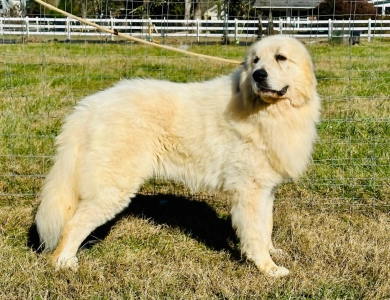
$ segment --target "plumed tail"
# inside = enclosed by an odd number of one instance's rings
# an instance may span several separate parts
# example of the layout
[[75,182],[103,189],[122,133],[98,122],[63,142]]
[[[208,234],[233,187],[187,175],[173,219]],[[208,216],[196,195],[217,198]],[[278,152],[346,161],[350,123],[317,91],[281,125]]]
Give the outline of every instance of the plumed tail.
[[62,132],[57,139],[58,153],[56,157],[54,165],[46,178],[41,197],[41,202],[35,220],[42,245],[45,251],[52,251],[57,245],[62,234],[64,227],[74,214],[79,201],[79,194],[77,188],[77,159],[80,146],[79,136],[81,129],[74,115],[67,120]]

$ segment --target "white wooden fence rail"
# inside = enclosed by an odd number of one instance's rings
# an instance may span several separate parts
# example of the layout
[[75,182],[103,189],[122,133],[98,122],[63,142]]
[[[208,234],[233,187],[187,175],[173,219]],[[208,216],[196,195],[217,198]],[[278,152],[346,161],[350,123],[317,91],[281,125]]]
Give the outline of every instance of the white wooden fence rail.
[[[142,19],[112,19],[89,19],[87,20],[130,35],[148,39],[155,37],[195,37],[198,41],[202,37],[220,37],[224,36],[237,41],[241,38],[256,38],[259,33],[259,20],[194,20]],[[294,36],[300,38],[319,38],[348,37],[355,34],[370,41],[372,37],[390,37],[390,20],[307,20],[289,18],[273,20],[271,24],[268,20],[261,20],[261,26],[264,34],[270,28],[279,33]],[[24,35],[28,36],[46,35],[70,38],[78,36],[99,37],[110,37],[114,39],[113,35],[100,32],[94,28],[69,18],[20,18],[0,17],[0,35]]]

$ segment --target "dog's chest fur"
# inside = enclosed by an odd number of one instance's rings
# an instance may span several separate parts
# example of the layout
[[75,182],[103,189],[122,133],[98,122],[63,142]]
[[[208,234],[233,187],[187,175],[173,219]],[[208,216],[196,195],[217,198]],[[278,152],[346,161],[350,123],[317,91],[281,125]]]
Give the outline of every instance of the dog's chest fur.
[[[273,182],[280,181],[286,178],[296,178],[303,172],[310,160],[313,143],[316,137],[315,125],[318,113],[314,105],[309,104],[298,108],[294,107],[287,101],[282,101],[276,104],[269,105],[249,114],[242,113],[243,107],[230,103],[238,100],[233,97],[233,93],[226,91],[225,101],[218,103],[211,97],[204,98],[200,101],[196,94],[188,97],[196,99],[183,102],[177,108],[178,114],[175,119],[168,121],[170,128],[159,138],[159,143],[165,144],[158,149],[165,149],[156,162],[155,167],[155,175],[183,181],[193,190],[197,190],[202,187],[219,190],[225,190],[241,181],[259,178],[269,178]],[[220,80],[213,81],[213,92],[219,84],[222,87],[231,83],[223,76]],[[198,90],[204,91],[211,85],[202,83]]]

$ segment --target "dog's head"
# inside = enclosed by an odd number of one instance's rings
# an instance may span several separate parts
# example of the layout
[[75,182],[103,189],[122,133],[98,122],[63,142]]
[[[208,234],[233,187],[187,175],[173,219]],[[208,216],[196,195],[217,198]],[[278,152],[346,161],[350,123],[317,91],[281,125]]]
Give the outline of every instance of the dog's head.
[[240,77],[240,91],[244,93],[247,101],[253,102],[258,99],[271,104],[281,100],[289,100],[293,106],[300,106],[314,97],[315,97],[316,80],[313,70],[313,66],[310,55],[303,44],[294,38],[282,36],[271,36],[254,43],[248,50]]

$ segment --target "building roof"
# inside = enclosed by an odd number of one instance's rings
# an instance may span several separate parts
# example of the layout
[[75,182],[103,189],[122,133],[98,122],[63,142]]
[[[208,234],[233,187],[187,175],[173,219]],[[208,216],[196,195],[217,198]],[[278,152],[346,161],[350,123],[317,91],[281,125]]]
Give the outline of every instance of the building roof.
[[367,2],[371,3],[376,7],[389,7],[390,5],[390,0],[368,0]]
[[254,5],[253,7],[258,8],[262,8],[283,9],[297,9],[295,10],[311,9],[317,7],[319,3],[323,1],[324,0],[256,0]]

